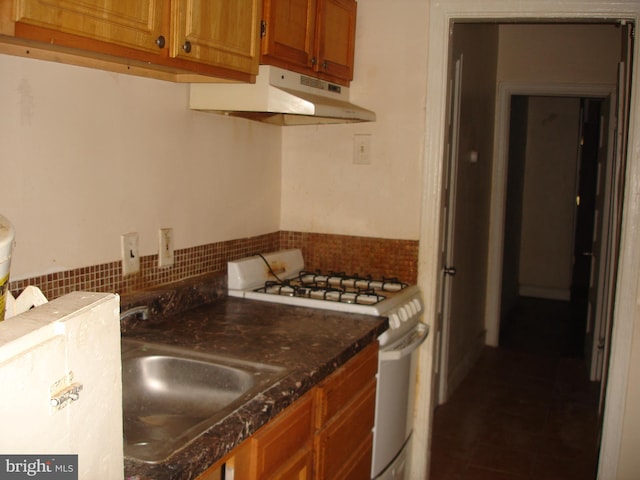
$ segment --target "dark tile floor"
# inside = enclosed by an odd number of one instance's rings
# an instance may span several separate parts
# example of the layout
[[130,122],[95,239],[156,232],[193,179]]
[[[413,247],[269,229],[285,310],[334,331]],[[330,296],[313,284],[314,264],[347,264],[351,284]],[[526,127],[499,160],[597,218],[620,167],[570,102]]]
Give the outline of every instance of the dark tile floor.
[[436,408],[432,435],[431,480],[594,480],[597,466],[599,423],[598,412],[599,384],[589,382],[585,362],[581,355],[580,316],[569,302],[539,300],[523,298],[501,333],[500,348],[486,347],[476,365],[447,403]]

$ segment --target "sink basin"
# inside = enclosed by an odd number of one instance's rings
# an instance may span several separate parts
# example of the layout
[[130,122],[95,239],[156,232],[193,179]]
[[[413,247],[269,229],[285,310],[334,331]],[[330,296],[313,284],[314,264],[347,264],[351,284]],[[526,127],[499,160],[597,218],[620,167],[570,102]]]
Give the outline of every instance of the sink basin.
[[281,367],[196,352],[186,349],[122,339],[124,456],[150,463],[157,463],[164,460],[191,440],[284,376],[286,370]]

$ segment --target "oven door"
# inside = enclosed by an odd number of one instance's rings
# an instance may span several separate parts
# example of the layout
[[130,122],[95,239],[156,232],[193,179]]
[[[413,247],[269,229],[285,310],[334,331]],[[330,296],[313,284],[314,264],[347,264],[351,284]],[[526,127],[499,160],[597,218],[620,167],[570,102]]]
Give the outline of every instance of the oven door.
[[374,480],[407,480],[409,473],[409,456],[411,449],[411,436],[401,450],[387,467],[380,473],[376,476]]
[[396,342],[380,350],[379,357],[378,384],[376,396],[376,408],[374,430],[372,468],[372,479],[401,479],[405,468],[397,468],[398,459],[403,463],[408,449],[403,449],[407,444],[412,432],[413,411],[418,347],[424,342],[428,334],[428,326],[420,323],[405,336]]

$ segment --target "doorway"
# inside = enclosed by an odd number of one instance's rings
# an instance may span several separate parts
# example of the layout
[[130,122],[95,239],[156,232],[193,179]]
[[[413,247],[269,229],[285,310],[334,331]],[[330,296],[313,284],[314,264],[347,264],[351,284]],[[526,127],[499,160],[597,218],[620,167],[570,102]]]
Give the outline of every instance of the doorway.
[[[434,185],[442,184],[444,170],[434,159],[444,157],[447,148],[444,138],[448,87],[447,52],[451,42],[451,23],[455,18],[471,22],[487,21],[487,12],[491,12],[492,21],[517,22],[527,18],[575,21],[588,19],[592,21],[623,18],[635,21],[640,17],[640,5],[631,1],[624,1],[624,6],[599,4],[596,10],[593,3],[577,0],[561,6],[552,3],[534,1],[516,5],[506,0],[494,0],[481,6],[470,0],[460,0],[459,2],[431,4],[429,23],[429,53],[426,108],[427,128],[425,140],[425,199],[431,199],[423,205],[420,258],[420,281],[429,299],[436,299],[441,272],[439,245],[441,230],[433,229],[434,225],[442,226],[441,200],[432,201],[440,192]],[[613,474],[623,462],[619,457],[622,440],[622,421],[626,416],[623,408],[629,368],[634,369],[630,361],[638,280],[635,273],[640,267],[640,252],[636,253],[632,247],[633,241],[628,235],[634,228],[625,230],[623,225],[620,270],[618,276],[618,290],[615,303],[617,327],[614,338],[614,362],[609,373],[610,378],[601,455],[600,471]],[[428,379],[433,364],[431,356],[436,349],[433,336],[420,362],[421,379],[419,391],[416,421],[428,423],[431,410],[435,402]],[[631,227],[640,223],[640,209],[624,200],[625,212],[624,226]],[[634,118],[638,114],[637,107],[632,104],[630,110],[632,130],[629,134],[630,152],[639,144],[640,132]],[[421,451],[416,451],[412,464],[412,472],[422,476],[427,470],[428,460]],[[632,155],[623,169],[630,179],[640,167],[640,160]],[[428,446],[429,432],[416,438],[416,449]],[[493,338],[487,333],[487,342],[497,341],[497,329]],[[432,306],[427,313],[436,316],[436,307]],[[638,74],[638,68],[634,65],[633,73]],[[639,43],[637,39],[631,41],[630,45]]]
[[601,379],[601,365],[591,365],[596,338],[594,334],[596,307],[598,296],[598,261],[600,256],[603,198],[606,165],[613,150],[608,147],[607,122],[603,115],[609,110],[609,98],[566,96],[546,96],[517,94],[510,97],[509,139],[503,250],[500,319],[501,338],[511,326],[506,325],[514,309],[521,309],[528,298],[567,302],[567,353],[585,358],[592,381]]
[[[509,121],[514,96],[521,95],[556,97],[572,97],[573,110],[577,117],[579,110],[579,97],[610,98],[614,96],[618,61],[620,57],[620,32],[614,24],[583,25],[569,24],[537,24],[453,23],[450,48],[448,94],[448,128],[445,138],[449,143],[445,149],[444,172],[456,171],[456,177],[449,174],[443,188],[444,198],[455,192],[455,202],[443,199],[441,255],[440,297],[444,301],[438,312],[435,349],[439,352],[434,370],[438,387],[438,403],[444,402],[470,370],[484,345],[498,346],[502,291],[504,232],[512,223],[505,222],[505,211],[513,206],[507,199],[509,145],[516,146],[518,142],[509,142]],[[529,296],[550,295],[570,299],[571,268],[576,171],[576,140],[563,155],[575,163],[551,162],[537,169],[532,185],[542,185],[531,205],[546,204],[548,217],[536,217],[536,210],[528,207],[534,214],[527,227],[529,232],[521,239],[535,255],[524,255],[534,259],[528,265],[530,281],[525,283]],[[575,44],[547,62],[547,57],[557,50],[556,45],[576,37],[600,47],[600,56],[585,55],[583,43]],[[607,74],[585,78],[561,65],[570,60],[585,70],[603,70]],[[545,190],[553,187],[555,192],[565,194],[564,203],[554,205]],[[465,66],[462,70],[460,93],[453,89],[455,74],[463,57]],[[549,226],[549,219],[555,220],[551,228],[564,234],[550,239],[539,233]],[[540,119],[551,134],[556,131],[553,115]],[[461,97],[459,121],[453,122],[457,95]],[[507,263],[510,268],[518,268],[518,258]],[[552,176],[560,164],[564,166],[561,175]],[[550,286],[545,284],[544,275],[552,279]],[[441,275],[454,269],[456,276]],[[588,83],[592,80],[609,80],[605,83]],[[578,120],[571,124],[577,134]],[[546,39],[542,47],[538,46],[540,38]],[[453,252],[448,251],[447,245],[454,245]],[[454,241],[446,237],[453,231]],[[568,81],[550,82],[549,78]],[[518,247],[507,255],[520,252]],[[523,80],[510,82],[511,77]],[[458,140],[451,140],[455,131]],[[535,229],[540,222],[544,228]]]
[[[610,82],[604,85],[575,82],[554,83],[545,81],[508,83],[501,81],[500,58],[496,78],[499,88],[495,118],[486,112],[469,124],[464,118],[465,102],[473,101],[472,95],[488,77],[482,67],[463,76],[460,143],[475,135],[483,119],[485,125],[496,125],[493,175],[488,182],[479,169],[487,164],[463,162],[463,153],[457,159],[458,171],[473,172],[473,188],[446,188],[459,192],[455,204],[471,210],[466,219],[488,219],[481,225],[475,225],[473,237],[463,238],[461,246],[456,232],[456,251],[474,252],[475,282],[466,290],[458,285],[448,297],[453,305],[465,305],[464,315],[452,315],[442,320],[451,332],[457,332],[455,348],[443,343],[443,365],[450,364],[442,370],[453,372],[443,381],[448,381],[447,396],[453,393],[475,362],[469,361],[469,352],[477,352],[477,339],[483,334],[485,343],[496,345],[501,322],[490,323],[484,317],[479,329],[477,319],[483,316],[481,300],[473,303],[480,289],[487,306],[498,297],[498,318],[509,310],[503,305],[506,295],[500,296],[501,288],[483,288],[484,284],[476,279],[484,274],[488,278],[495,265],[490,258],[503,255],[508,244],[504,236],[495,241],[497,232],[517,231],[518,243],[509,254],[517,256],[514,262],[506,262],[502,256],[497,263],[503,266],[502,277],[509,268],[512,274],[516,298],[533,297],[569,302],[572,298],[575,259],[574,250],[577,229],[576,202],[580,180],[580,146],[584,128],[593,128],[588,122],[581,122],[581,116],[590,102],[599,106],[615,97],[617,66],[620,56],[620,34],[614,25],[525,25],[531,39],[539,29],[546,35],[563,38],[565,28],[573,35],[593,35],[596,31],[608,36],[611,48],[607,62],[603,68],[608,71]],[[464,54],[465,65],[474,64],[469,59],[480,45],[478,24],[456,26],[452,42],[453,56]],[[594,148],[596,162],[606,166],[613,151],[605,141],[614,135],[600,132],[600,108],[591,110],[596,111],[596,131],[599,135]],[[445,286],[472,277],[458,262],[465,255],[457,255],[458,260],[448,261],[447,266],[456,268],[456,277],[444,279]],[[525,110],[527,127],[513,129],[510,120],[519,114],[518,109]],[[599,280],[589,280],[585,300],[597,299]],[[583,333],[587,318],[573,316]],[[491,214],[487,215],[481,208],[490,197]],[[597,229],[591,227],[590,242],[596,243],[592,232],[608,227],[601,223]],[[516,168],[509,156],[522,157],[521,164]],[[513,224],[506,223],[504,216],[508,205],[513,210],[508,213]],[[479,158],[487,158],[491,149],[480,150]],[[486,254],[486,271],[477,259]],[[511,35],[518,26],[510,25],[504,30]],[[465,87],[465,79],[473,79],[474,85]],[[483,235],[495,239],[484,243]],[[456,38],[459,31],[463,37],[462,42]],[[508,56],[499,50],[499,58]],[[511,199],[507,195],[510,185],[512,193]],[[590,311],[598,311],[594,302]],[[442,309],[457,312],[461,308]],[[484,178],[484,188],[477,190]],[[508,71],[508,67],[503,65],[501,71]],[[474,196],[464,196],[469,192],[474,192]],[[593,254],[587,259],[593,263]],[[501,201],[501,208],[494,207]],[[471,341],[461,344],[468,337]],[[484,133],[492,132],[485,127]]]

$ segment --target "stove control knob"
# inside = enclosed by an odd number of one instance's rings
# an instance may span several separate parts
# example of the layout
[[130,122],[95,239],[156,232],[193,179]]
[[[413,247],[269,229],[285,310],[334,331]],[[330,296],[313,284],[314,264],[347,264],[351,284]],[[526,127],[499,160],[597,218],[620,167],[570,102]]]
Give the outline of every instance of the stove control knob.
[[396,313],[392,313],[389,317],[389,320],[390,328],[394,329],[400,327],[400,320],[397,314]]
[[409,315],[407,312],[406,306],[402,306],[401,308],[400,306],[399,313],[400,319],[404,322],[408,321]]
[[419,312],[422,311],[422,305],[420,301],[416,298],[414,298],[411,303],[415,305],[418,313]]

